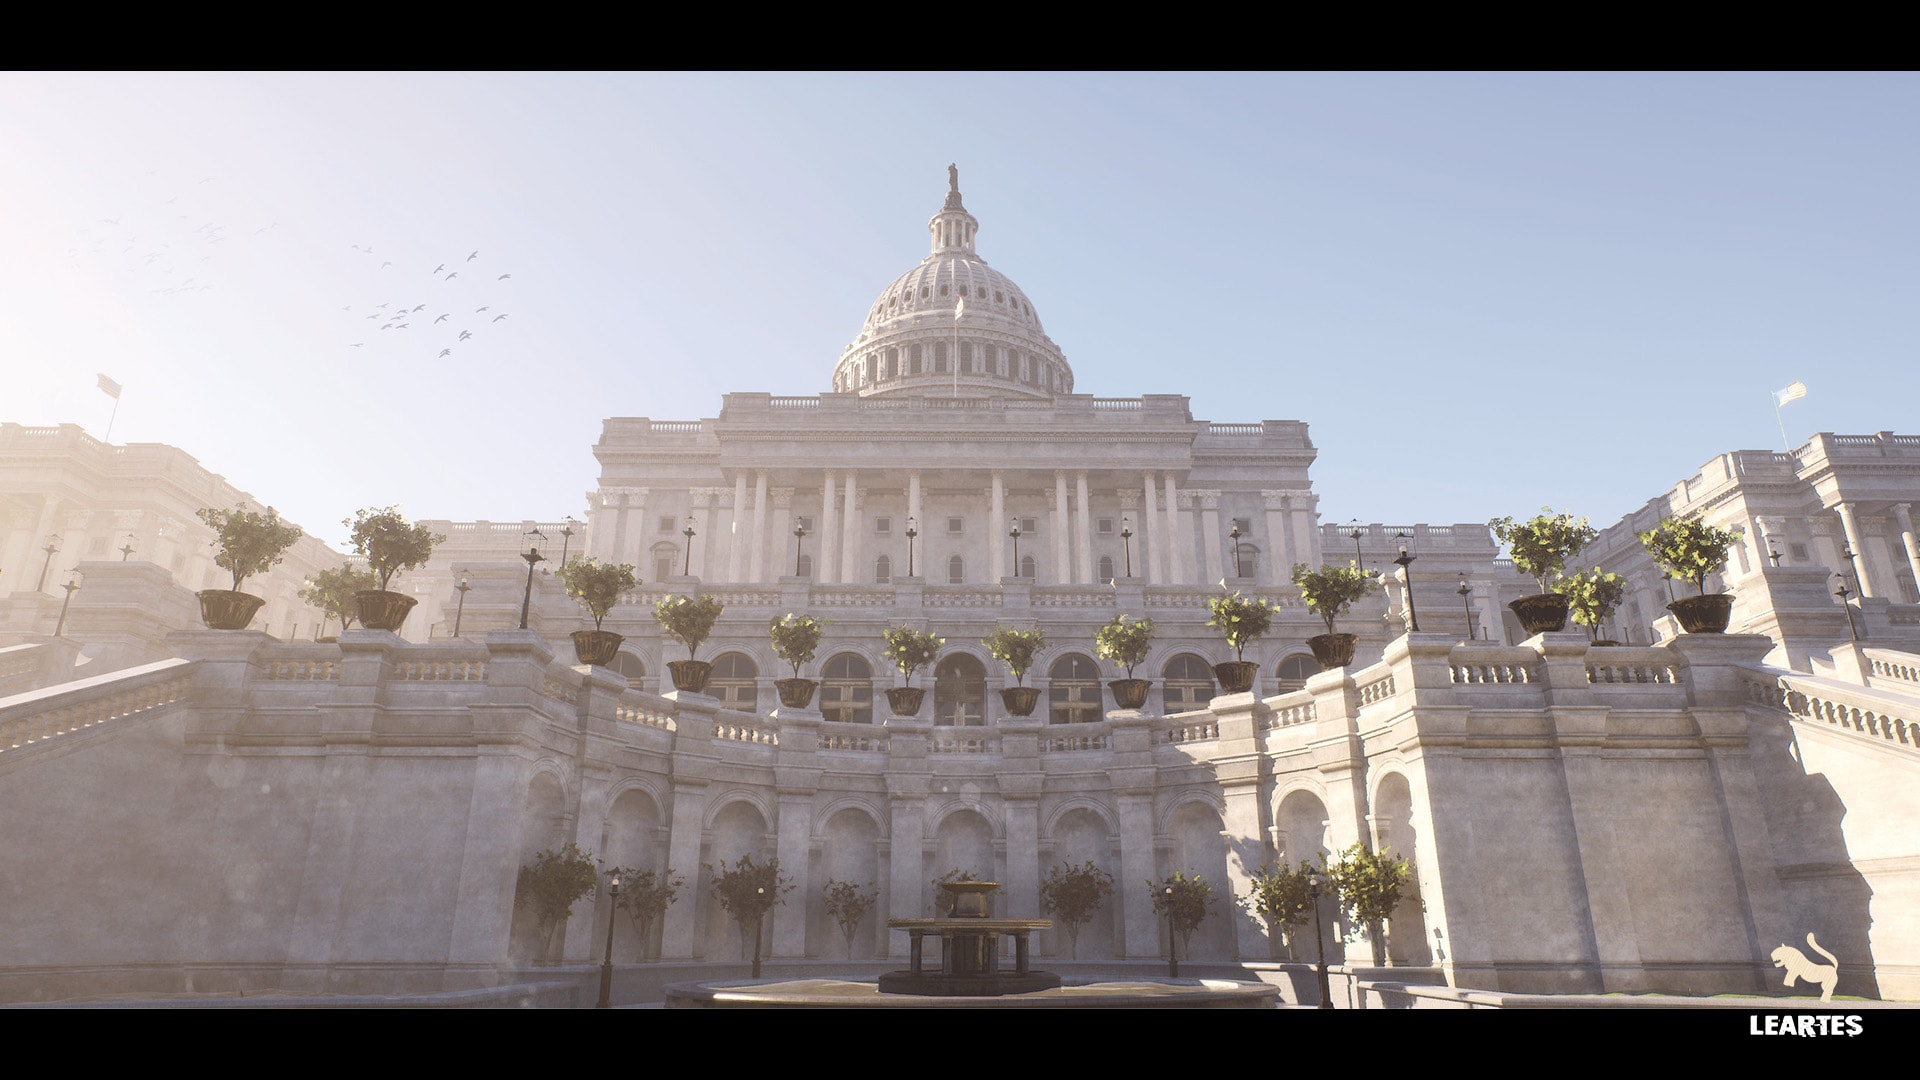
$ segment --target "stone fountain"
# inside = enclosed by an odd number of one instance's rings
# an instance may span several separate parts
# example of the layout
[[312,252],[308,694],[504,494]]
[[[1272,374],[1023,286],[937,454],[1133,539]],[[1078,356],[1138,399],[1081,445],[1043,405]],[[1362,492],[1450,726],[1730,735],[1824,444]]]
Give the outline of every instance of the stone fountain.
[[[881,974],[877,984],[882,994],[997,997],[1060,988],[1061,977],[1050,972],[1031,970],[1029,940],[1032,932],[1052,928],[1051,919],[991,918],[991,894],[1000,888],[997,882],[965,880],[941,883],[940,887],[950,900],[951,916],[946,918],[888,920],[889,929],[906,931],[910,935],[909,970]],[[925,970],[923,946],[928,936],[937,936],[941,946],[941,964],[936,971]],[[1003,971],[1000,966],[1000,938],[1011,935],[1015,946],[1014,971]]]

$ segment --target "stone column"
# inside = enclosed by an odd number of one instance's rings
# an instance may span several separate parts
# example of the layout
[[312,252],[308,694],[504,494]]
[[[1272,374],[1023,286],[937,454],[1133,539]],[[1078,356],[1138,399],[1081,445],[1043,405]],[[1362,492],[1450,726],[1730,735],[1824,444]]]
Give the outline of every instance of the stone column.
[[1920,590],[1920,539],[1917,535],[1911,514],[1911,503],[1896,503],[1892,508],[1899,530],[1904,553],[1915,580],[1916,588]]
[[747,505],[747,474],[743,471],[736,476],[734,496],[729,561],[729,581],[736,582],[742,581],[747,570],[746,553],[753,536],[743,518]]
[[1003,474],[1001,470],[993,470],[991,474],[990,501],[990,527],[989,582],[997,585],[1002,577],[1011,576],[1006,563],[1007,553],[1006,537],[994,523],[1007,520],[1005,504]]
[[1055,501],[1053,545],[1053,572],[1050,579],[1055,583],[1065,584],[1073,581],[1069,539],[1070,519],[1066,471],[1056,469],[1055,474]]
[[799,885],[795,892],[795,902],[773,908],[765,917],[772,922],[771,956],[783,958],[800,958],[806,956],[807,900],[799,898],[805,893],[818,891],[819,884],[809,879],[808,873],[813,791],[810,784],[799,790],[779,790],[777,797],[777,854],[783,868],[788,868]]
[[[1219,491],[1201,491],[1192,494],[1198,500],[1201,514],[1202,545],[1205,559],[1204,566],[1206,582],[1216,582],[1223,577],[1222,553],[1223,545],[1227,540],[1220,527],[1220,519],[1218,507]],[[1237,552],[1233,554],[1237,576]]]
[[765,575],[763,558],[767,543],[768,471],[759,469],[756,474],[753,500],[754,506],[751,532],[748,539],[748,578],[753,581],[766,581],[777,575]]
[[1763,566],[1772,566],[1774,562],[1768,557],[1770,551],[1778,550],[1782,557],[1780,565],[1790,565],[1790,544],[1786,537],[1783,524],[1778,517],[1756,515],[1751,519],[1758,535],[1758,550]]
[[1076,526],[1077,574],[1075,580],[1082,584],[1092,584],[1095,580],[1095,564],[1092,556],[1088,477],[1087,470],[1079,470],[1076,477]]
[[816,582],[831,583],[838,581],[837,568],[839,556],[835,477],[831,470],[823,470],[821,475],[822,489],[822,507],[817,526],[818,539],[816,560],[813,577]]
[[847,504],[841,518],[841,566],[839,570],[839,580],[846,582],[855,582],[860,579],[860,491],[854,479],[855,472],[847,468],[847,476],[841,486],[847,490]]
[[[668,838],[666,866],[699,868],[703,853],[702,821],[705,807],[706,783],[704,777],[692,783],[676,778],[672,794],[672,827]],[[691,959],[702,923],[698,916],[706,914],[709,897],[694,897],[692,902],[672,904],[663,915],[661,959]],[[696,871],[685,871],[689,878],[698,878]]]
[[1156,880],[1158,876],[1153,839],[1152,798],[1150,794],[1122,793],[1114,796],[1121,851],[1120,880],[1128,885],[1116,884],[1116,892],[1122,897],[1121,914],[1124,919],[1124,955],[1128,958],[1152,958],[1160,954],[1158,921],[1140,883]]
[[1142,526],[1135,538],[1141,542],[1141,559],[1148,584],[1158,584],[1168,580],[1161,564],[1161,554],[1165,545],[1159,542],[1161,527],[1158,511],[1154,472],[1145,472]]
[[1191,559],[1190,545],[1183,534],[1179,505],[1179,492],[1173,471],[1166,471],[1161,474],[1165,520],[1162,531],[1167,547],[1166,559],[1167,579],[1169,583],[1193,583],[1189,572]]
[[1316,512],[1317,496],[1309,491],[1293,491],[1288,494],[1288,503],[1292,511],[1291,527],[1294,544],[1294,561],[1305,563],[1311,566],[1317,566],[1325,559],[1320,547],[1320,533]]
[[1842,501],[1835,508],[1841,521],[1848,548],[1856,555],[1849,567],[1857,577],[1857,586],[1861,597],[1877,597],[1882,595],[1884,590],[1880,588],[1871,569],[1864,541],[1864,535],[1859,525],[1854,504]]

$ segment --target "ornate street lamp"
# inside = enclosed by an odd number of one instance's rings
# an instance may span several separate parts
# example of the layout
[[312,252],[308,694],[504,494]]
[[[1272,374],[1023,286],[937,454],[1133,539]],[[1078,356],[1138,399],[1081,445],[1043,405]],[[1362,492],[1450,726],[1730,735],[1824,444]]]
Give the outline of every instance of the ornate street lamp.
[[683,576],[690,576],[691,544],[696,535],[694,527],[694,519],[692,515],[688,515],[685,527],[682,532],[687,542],[685,556],[685,562],[683,566]]
[[909,559],[908,578],[914,577],[914,539],[919,535],[916,526],[918,521],[913,517],[908,517],[905,535],[909,542]]
[[762,936],[765,911],[765,887],[756,887],[756,909],[754,939],[754,949],[752,961],[751,977],[755,979],[761,978],[762,972]]
[[[1399,550],[1399,556],[1392,562],[1401,567],[1408,609],[1410,628],[1410,632],[1419,632],[1410,569],[1410,565],[1417,557],[1409,554],[1406,544],[1402,543]],[[1408,535],[1404,532],[1398,535],[1403,538]]]
[[1168,921],[1169,976],[1174,979],[1179,977],[1178,965],[1176,951],[1177,943],[1174,900],[1174,888],[1170,884],[1164,888],[1163,893],[1166,899]]
[[55,637],[62,636],[65,621],[73,593],[82,587],[76,581],[70,578],[68,582],[62,585],[62,589],[66,590],[66,594],[56,628]]
[[619,878],[616,874],[611,880],[610,895],[611,900],[605,957],[601,972],[600,995],[595,1007],[599,1009],[611,1009],[611,988],[613,972],[613,963],[611,958],[617,908],[617,900],[620,888]]
[[128,534],[126,543],[122,548],[118,549],[123,555],[123,562],[128,561],[134,549],[132,542],[134,538],[133,534]]
[[574,532],[571,527],[574,520],[569,514],[561,532],[563,539],[563,553],[560,566],[565,567],[567,563],[568,550],[570,543],[570,539]]
[[1020,564],[1018,548],[1019,539],[1021,535],[1018,519],[1012,519],[1009,535],[1013,541],[1013,555],[1012,566],[1013,576],[1020,576]]
[[1125,571],[1128,578],[1132,578],[1131,569],[1130,542],[1133,533],[1130,527],[1130,518],[1123,515],[1121,534],[1125,556]]
[[1357,518],[1350,522],[1350,528],[1345,534],[1354,541],[1356,549],[1355,566],[1363,568],[1361,544],[1361,538],[1364,534],[1364,529],[1358,525]]
[[1464,576],[1460,580],[1457,591],[1462,599],[1465,618],[1465,625],[1467,632],[1467,641],[1470,642],[1474,640],[1473,616],[1469,599],[1471,591]]
[[1857,555],[1852,550],[1850,546],[1843,546],[1841,553],[1843,557],[1847,559],[1853,571],[1854,581],[1854,593],[1861,595],[1865,595],[1862,588]]
[[1242,578],[1247,577],[1242,561],[1241,547],[1239,541],[1241,534],[1237,521],[1231,528],[1228,534],[1233,546],[1236,577]]
[[1849,593],[1843,577],[1834,595],[1839,598],[1846,614],[1851,640],[1856,643],[1860,640],[1854,618],[1852,605],[1849,601]]
[[60,550],[59,546],[60,538],[56,535],[50,535],[45,549],[46,559],[43,563],[43,569],[36,586],[35,592],[43,591],[45,579],[48,574],[52,556]]
[[[535,566],[539,561],[545,561],[545,557],[530,543],[529,551],[520,556],[528,562],[528,572],[519,627],[522,631],[528,629],[528,619],[530,607],[531,588]],[[529,535],[538,536],[544,541],[545,536],[534,529]]]
[[468,591],[472,588],[467,577],[463,575],[456,588],[460,595],[456,615],[455,638],[460,637],[465,598]]
[[1324,945],[1324,931],[1321,912],[1321,898],[1325,877],[1319,869],[1310,867],[1310,895],[1314,907],[1317,953],[1318,957],[1316,974],[1319,997],[1318,1009],[1332,1009],[1330,990]]
[[1778,567],[1783,557],[1782,553],[1770,543],[1767,557],[1769,558],[1774,567]]
[[793,533],[796,540],[796,551],[795,576],[801,576],[802,541],[808,533],[803,522],[795,526]]

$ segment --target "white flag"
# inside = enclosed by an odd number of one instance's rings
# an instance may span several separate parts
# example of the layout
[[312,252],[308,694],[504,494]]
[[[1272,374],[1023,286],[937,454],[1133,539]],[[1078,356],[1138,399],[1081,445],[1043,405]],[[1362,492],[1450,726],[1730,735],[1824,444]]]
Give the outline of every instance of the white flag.
[[1807,386],[1802,381],[1795,381],[1786,388],[1775,394],[1776,405],[1782,405],[1799,399],[1805,396],[1807,392]]
[[965,299],[963,295],[959,300],[954,310],[954,317],[957,321],[962,317],[965,307]]
[[121,396],[122,386],[102,373],[97,373],[98,388],[116,400]]

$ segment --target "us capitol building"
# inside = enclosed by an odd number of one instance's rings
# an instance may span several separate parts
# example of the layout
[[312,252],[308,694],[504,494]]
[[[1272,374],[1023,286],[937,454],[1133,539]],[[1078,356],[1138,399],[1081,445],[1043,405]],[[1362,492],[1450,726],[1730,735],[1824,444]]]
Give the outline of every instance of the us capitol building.
[[[1384,931],[1388,970],[1375,972],[1369,940],[1328,908],[1324,945],[1352,978],[1522,992],[1768,992],[1780,979],[1769,953],[1813,934],[1840,958],[1842,994],[1920,997],[1920,850],[1911,837],[1920,773],[1919,437],[1819,435],[1792,454],[1733,451],[1602,533],[1589,556],[1631,585],[1606,648],[1579,631],[1524,637],[1504,603],[1530,591],[1482,525],[1322,524],[1308,473],[1317,453],[1302,421],[1196,421],[1182,395],[1085,396],[1029,297],[979,253],[953,169],[928,256],[882,290],[817,396],[728,393],[713,419],[609,418],[594,449],[602,471],[582,522],[429,522],[448,537],[430,566],[398,583],[422,601],[402,633],[325,630],[291,594],[339,555],[313,545],[254,587],[272,600],[249,632],[197,629],[191,589],[218,586],[191,510],[241,495],[172,448],[104,446],[74,428],[0,428],[0,810],[17,825],[0,861],[10,893],[0,941],[0,1001],[184,990],[411,993],[493,986],[599,960],[611,914],[604,890],[577,905],[562,934],[542,943],[514,883],[533,853],[573,840],[612,866],[679,870],[689,885],[642,942],[624,918],[613,925],[615,962],[738,963],[749,946],[708,892],[706,865],[774,855],[798,885],[771,917],[764,948],[779,973],[897,967],[907,944],[883,920],[928,912],[935,878],[960,870],[1002,881],[1001,913],[1034,917],[1047,868],[1092,860],[1118,887],[1078,938],[1078,962],[1152,964],[1167,948],[1143,882],[1188,870],[1212,882],[1218,905],[1190,942],[1194,962],[1275,972],[1285,953],[1236,902],[1254,871],[1363,844],[1411,859],[1418,884]],[[1667,585],[1631,535],[1670,514],[1697,511],[1743,535],[1715,584],[1736,596],[1731,634],[1683,636],[1664,613]],[[576,664],[565,635],[590,623],[548,574],[526,581],[529,544],[555,565],[566,551],[637,565],[647,584],[605,624],[627,638],[610,668]],[[1352,665],[1321,673],[1304,641],[1325,628],[1288,581],[1292,565],[1358,559],[1387,586],[1340,622],[1362,640]],[[1251,693],[1218,694],[1210,665],[1232,658],[1204,607],[1224,587],[1279,604],[1273,630],[1246,653],[1262,673]],[[715,666],[705,694],[673,691],[664,664],[686,654],[655,627],[650,605],[665,594],[713,595],[726,610],[700,657]],[[1093,631],[1121,612],[1155,621],[1146,707],[1115,709]],[[780,706],[766,622],[790,611],[825,620],[811,708]],[[905,623],[947,639],[917,716],[891,713],[881,631]],[[1043,694],[1033,717],[1008,716],[996,691],[1014,682],[979,642],[997,626],[1041,627],[1051,641],[1027,677]],[[874,885],[881,899],[848,948],[820,895],[828,880]],[[76,592],[38,564],[43,545],[79,555]],[[1047,933],[1036,947],[1068,971],[1066,937]],[[101,865],[142,886],[101,889]]]

